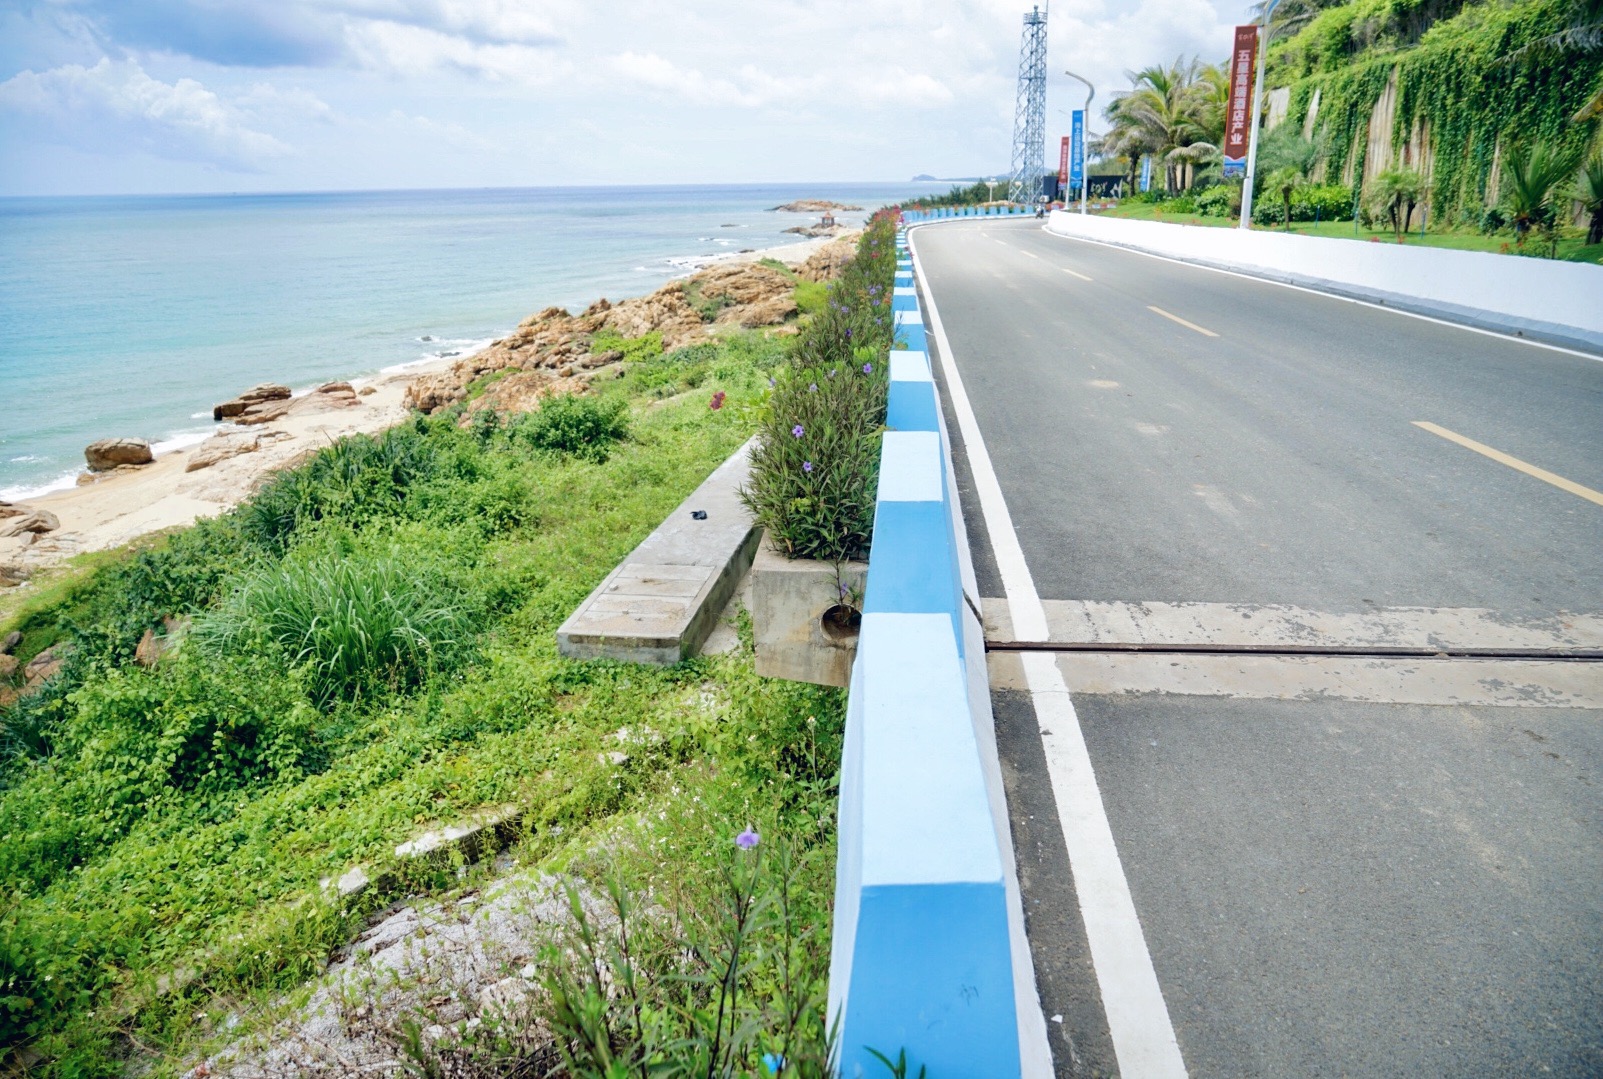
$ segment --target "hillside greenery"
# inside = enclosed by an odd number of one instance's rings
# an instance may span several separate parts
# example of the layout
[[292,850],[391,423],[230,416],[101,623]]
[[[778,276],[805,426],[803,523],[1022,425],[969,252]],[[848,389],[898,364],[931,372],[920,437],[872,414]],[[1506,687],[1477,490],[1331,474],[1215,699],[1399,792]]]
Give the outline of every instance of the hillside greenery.
[[[689,824],[669,837],[676,862],[625,855],[603,860],[635,891],[721,879],[735,833],[750,825],[787,845],[784,888],[810,938],[754,953],[748,964],[786,962],[796,1059],[828,1056],[821,1012],[832,888],[834,787],[844,706],[841,692],[756,678],[748,648],[663,669],[559,659],[553,632],[592,587],[700,481],[754,432],[767,407],[770,376],[790,364],[786,339],[742,331],[670,353],[654,338],[630,340],[624,377],[524,416],[454,410],[334,444],[222,517],[103,556],[41,591],[12,616],[24,660],[51,646],[68,657],[59,676],[0,714],[0,1049],[26,1049],[46,1076],[122,1075],[132,1061],[170,1071],[226,1022],[317,972],[372,914],[399,896],[456,885],[451,866],[402,871],[395,888],[342,901],[319,885],[357,864],[385,867],[396,844],[489,806],[524,806],[521,865],[557,864],[650,809]],[[695,1012],[715,990],[677,981],[657,1014],[652,1054],[695,1043]],[[151,668],[133,661],[141,637],[169,629],[177,649]],[[758,1067],[759,1041],[722,1045],[729,1069]],[[739,979],[771,987],[778,975],[748,967]],[[651,733],[616,755],[619,729]]]

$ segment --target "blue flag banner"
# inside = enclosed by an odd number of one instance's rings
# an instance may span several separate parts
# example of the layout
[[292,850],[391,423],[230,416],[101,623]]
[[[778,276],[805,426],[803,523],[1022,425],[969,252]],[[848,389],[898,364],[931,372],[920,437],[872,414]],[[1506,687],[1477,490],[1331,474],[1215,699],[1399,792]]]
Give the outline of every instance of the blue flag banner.
[[1143,155],[1142,162],[1140,180],[1140,191],[1145,192],[1149,191],[1151,186],[1152,162],[1151,155]]
[[1085,149],[1084,110],[1074,110],[1072,114],[1071,135],[1071,154],[1069,184],[1072,190],[1078,191],[1082,184],[1085,164]]

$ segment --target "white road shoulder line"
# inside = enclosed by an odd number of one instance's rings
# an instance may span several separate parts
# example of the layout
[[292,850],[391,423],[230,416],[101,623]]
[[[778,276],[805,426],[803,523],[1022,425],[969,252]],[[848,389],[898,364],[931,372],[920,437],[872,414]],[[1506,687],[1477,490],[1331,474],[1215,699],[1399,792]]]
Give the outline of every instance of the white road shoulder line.
[[1094,244],[1180,265],[1316,295],[1486,336],[1591,360],[1603,363],[1603,357],[1597,354],[1494,330],[1487,329],[1318,289],[1243,272],[1230,270],[1146,251],[1131,247],[1083,237],[1073,237],[1051,232],[1044,225],[1041,230],[1058,239]]
[[[1082,916],[1120,1073],[1124,1079],[1185,1079],[1186,1069],[1116,847],[1085,742],[1067,686],[1050,654],[1028,653],[1023,658]],[[1010,608],[1017,640],[1048,640],[1047,620],[955,360],[911,234],[909,241],[946,380]]]

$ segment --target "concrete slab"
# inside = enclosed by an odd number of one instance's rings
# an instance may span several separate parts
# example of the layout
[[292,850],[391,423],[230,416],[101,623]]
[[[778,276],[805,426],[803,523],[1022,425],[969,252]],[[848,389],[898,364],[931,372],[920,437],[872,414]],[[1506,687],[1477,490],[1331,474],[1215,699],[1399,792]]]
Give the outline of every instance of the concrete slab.
[[573,659],[609,659],[671,666],[696,653],[716,625],[722,611],[753,561],[760,534],[737,494],[749,474],[750,441],[725,462],[613,571],[560,627],[557,634],[559,653]]

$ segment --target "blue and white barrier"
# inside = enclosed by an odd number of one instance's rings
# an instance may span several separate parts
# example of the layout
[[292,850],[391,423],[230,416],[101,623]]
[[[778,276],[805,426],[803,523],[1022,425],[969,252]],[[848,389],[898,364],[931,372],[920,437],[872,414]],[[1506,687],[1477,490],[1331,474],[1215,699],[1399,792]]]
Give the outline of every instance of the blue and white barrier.
[[[905,1051],[910,1075],[1010,1077],[1022,1074],[1016,957],[1022,948],[1022,918],[1010,909],[1017,901],[984,675],[983,644],[963,594],[967,551],[916,292],[909,283],[893,293],[897,340],[908,347],[891,352],[888,408],[861,632],[850,691],[842,772],[836,900],[830,985],[830,1017],[839,1024],[841,1075],[849,1077],[884,1074],[870,1048],[894,1060]],[[898,271],[909,265],[904,237],[898,237]]]
[[904,225],[910,225],[952,218],[982,216],[1024,216],[1033,214],[1034,210],[1026,207],[966,206],[953,208],[941,208],[924,211],[903,211],[902,218]]

